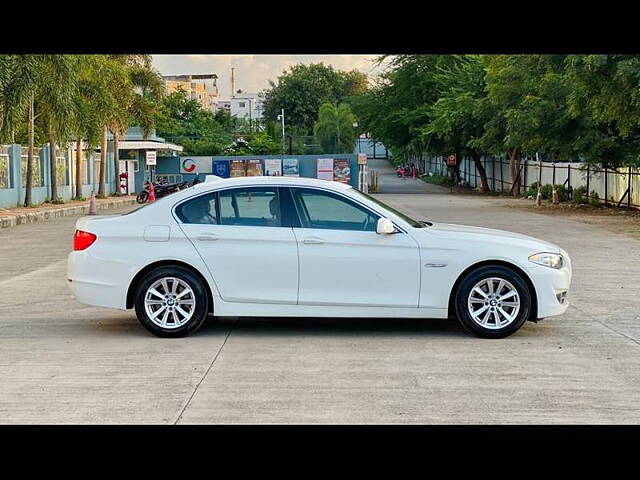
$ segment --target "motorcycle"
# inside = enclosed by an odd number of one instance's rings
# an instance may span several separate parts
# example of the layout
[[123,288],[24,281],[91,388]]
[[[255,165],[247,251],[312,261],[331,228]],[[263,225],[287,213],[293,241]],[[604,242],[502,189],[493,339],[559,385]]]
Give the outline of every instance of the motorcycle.
[[[171,184],[164,182],[153,182],[155,197],[160,198],[188,187],[188,182],[180,182]],[[144,182],[143,190],[137,195],[136,199],[137,203],[142,204],[147,202],[149,197],[149,182],[148,180]]]
[[[187,181],[170,184],[164,181],[154,182],[154,193],[156,198],[160,198],[167,195],[187,188],[202,182],[199,178],[199,174],[196,174],[196,176],[191,184]],[[136,199],[137,203],[142,204],[147,202],[149,197],[149,182],[148,180],[144,182],[143,190],[137,195]]]

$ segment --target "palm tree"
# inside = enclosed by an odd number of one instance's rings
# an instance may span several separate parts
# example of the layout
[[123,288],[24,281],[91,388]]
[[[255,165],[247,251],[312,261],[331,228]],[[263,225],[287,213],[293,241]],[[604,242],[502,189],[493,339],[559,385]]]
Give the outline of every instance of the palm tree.
[[77,147],[76,156],[76,197],[81,196],[81,183],[80,179],[81,161],[81,148],[82,138],[86,139],[88,152],[92,151],[97,145],[101,145],[101,158],[99,170],[99,183],[98,196],[105,196],[106,190],[105,180],[106,170],[107,141],[106,136],[109,125],[119,116],[125,115],[121,106],[123,102],[122,98],[127,96],[130,89],[126,73],[117,62],[107,55],[85,55],[79,65],[81,72],[78,83],[78,94],[75,100],[78,113],[74,127]]
[[[119,85],[117,81],[110,83],[117,89],[118,107],[113,112],[109,124],[110,128],[113,133],[114,145],[114,168],[117,186],[119,183],[119,137],[124,134],[131,123],[140,125],[145,139],[149,136],[154,126],[156,113],[159,107],[161,98],[164,93],[164,86],[161,76],[151,67],[151,55],[112,55],[111,57],[114,61],[118,62],[126,73],[128,81],[121,80]],[[119,187],[115,191],[119,194]]]
[[78,114],[75,99],[78,94],[79,64],[77,55],[40,55],[38,63],[35,93],[35,100],[46,123],[49,139],[49,151],[51,182],[51,200],[55,203],[59,201],[57,186],[57,164],[56,160],[57,142],[66,143],[72,134],[74,120]]
[[31,204],[32,193],[34,139],[34,123],[36,116],[34,112],[34,93],[37,87],[38,69],[41,55],[0,55],[0,137],[7,138],[9,132],[13,134],[17,125],[24,121],[24,115],[27,114],[28,144],[28,149],[24,206]]
[[352,153],[355,143],[356,134],[354,126],[355,120],[355,116],[352,112],[348,104],[342,103],[337,106],[330,103],[325,103],[320,107],[318,118],[314,128],[314,134],[319,140],[324,152],[329,154],[333,149],[333,153]]

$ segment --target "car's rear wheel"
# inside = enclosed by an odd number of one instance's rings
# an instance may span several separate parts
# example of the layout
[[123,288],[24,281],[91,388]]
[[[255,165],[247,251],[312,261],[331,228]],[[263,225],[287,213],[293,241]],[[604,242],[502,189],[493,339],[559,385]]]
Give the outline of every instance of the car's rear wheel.
[[487,265],[474,270],[467,274],[460,284],[455,298],[456,316],[465,329],[478,336],[485,338],[502,338],[510,335],[517,331],[529,317],[532,303],[531,294],[527,285],[521,276],[513,270],[503,266],[495,265]]
[[192,272],[185,268],[177,266],[164,266],[153,270],[144,277],[136,289],[135,308],[138,319],[145,328],[156,335],[163,337],[179,337],[194,333],[203,323],[208,313],[208,297],[202,281]]

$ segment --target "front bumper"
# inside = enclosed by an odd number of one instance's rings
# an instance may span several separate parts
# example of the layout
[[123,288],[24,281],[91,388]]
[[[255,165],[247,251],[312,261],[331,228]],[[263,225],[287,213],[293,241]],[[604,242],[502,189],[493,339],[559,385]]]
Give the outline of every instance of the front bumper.
[[570,303],[568,297],[572,276],[572,271],[569,257],[564,255],[565,265],[560,269],[555,269],[543,266],[535,265],[527,269],[530,278],[536,290],[538,311],[537,312],[537,318],[542,318],[559,315],[563,314],[568,308]]

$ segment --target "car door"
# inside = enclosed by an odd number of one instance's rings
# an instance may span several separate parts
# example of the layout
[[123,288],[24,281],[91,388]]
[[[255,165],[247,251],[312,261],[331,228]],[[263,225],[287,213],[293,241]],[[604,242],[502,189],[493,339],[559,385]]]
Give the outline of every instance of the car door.
[[207,265],[223,300],[231,302],[249,302],[295,304],[297,300],[298,276],[298,257],[296,240],[292,228],[283,224],[280,208],[280,193],[278,187],[245,187],[227,189],[193,198],[177,206],[175,212],[181,227]]
[[293,229],[298,243],[300,268],[298,303],[310,305],[417,307],[420,283],[420,271],[419,250],[416,241],[404,232],[393,234],[376,234],[376,226],[379,215],[357,202],[337,193],[314,188],[289,188],[302,227]]

